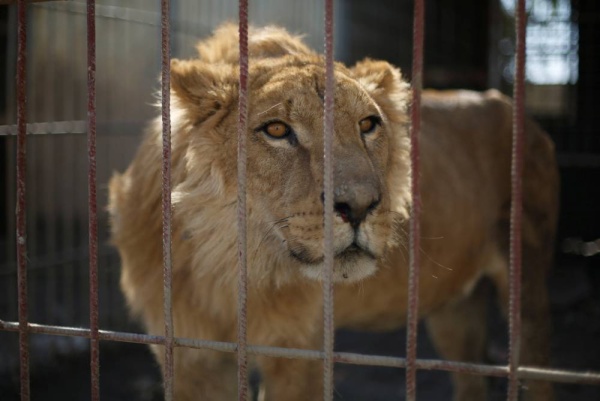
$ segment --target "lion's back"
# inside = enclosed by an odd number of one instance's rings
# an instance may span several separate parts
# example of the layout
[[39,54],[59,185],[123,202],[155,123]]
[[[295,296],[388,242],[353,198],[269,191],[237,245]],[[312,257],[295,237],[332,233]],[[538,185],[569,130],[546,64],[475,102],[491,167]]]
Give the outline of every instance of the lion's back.
[[[496,90],[481,92],[463,91],[424,91],[423,103],[422,161],[424,180],[424,202],[429,202],[431,208],[437,211],[447,209],[453,211],[447,214],[454,222],[461,212],[467,215],[487,214],[481,217],[487,226],[497,228],[499,224],[506,226],[509,219],[511,196],[511,174],[513,150],[513,101]],[[533,237],[553,238],[558,212],[559,175],[553,140],[533,119],[525,117],[525,138],[523,151],[522,190],[525,229],[524,233]],[[448,204],[449,198],[454,204]]]

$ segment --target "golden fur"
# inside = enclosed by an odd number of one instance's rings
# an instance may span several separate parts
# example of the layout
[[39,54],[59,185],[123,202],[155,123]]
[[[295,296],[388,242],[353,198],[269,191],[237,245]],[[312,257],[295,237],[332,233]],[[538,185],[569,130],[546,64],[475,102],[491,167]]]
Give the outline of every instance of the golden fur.
[[[269,27],[250,31],[247,206],[248,248],[248,343],[319,350],[322,337],[322,305],[320,277],[323,256],[322,149],[324,70],[322,58],[281,28]],[[481,360],[484,352],[485,310],[478,281],[486,275],[496,284],[502,305],[507,303],[507,240],[510,200],[511,102],[496,91],[481,92],[425,92],[421,141],[422,241],[419,310],[441,355],[454,360]],[[385,331],[405,324],[407,304],[407,220],[410,212],[408,119],[406,110],[410,90],[397,69],[385,62],[366,60],[351,68],[336,63],[334,164],[335,220],[335,326]],[[237,181],[238,45],[235,27],[227,24],[198,46],[199,59],[171,62],[173,242],[173,316],[176,336],[235,342],[237,330]],[[122,287],[132,312],[140,316],[150,334],[164,333],[161,228],[161,125],[155,121],[128,170],[110,181],[110,206],[113,238],[122,258]],[[550,264],[557,211],[557,172],[551,140],[532,122],[528,120],[524,168],[523,285],[523,345],[521,363],[533,365],[546,364],[548,315],[544,278]],[[175,352],[175,392],[177,400],[233,400],[237,396],[235,355],[209,351],[177,348]],[[255,362],[263,378],[262,398],[269,400],[316,400],[322,396],[321,365],[316,362],[258,357]],[[484,400],[485,386],[482,377],[455,375],[455,400]],[[550,384],[531,382],[525,395],[533,401],[553,400]],[[264,127],[273,120],[285,123],[294,131],[284,139],[271,138]],[[376,116],[374,129],[364,134],[359,131],[359,121]],[[163,363],[163,348],[154,346],[156,357]]]

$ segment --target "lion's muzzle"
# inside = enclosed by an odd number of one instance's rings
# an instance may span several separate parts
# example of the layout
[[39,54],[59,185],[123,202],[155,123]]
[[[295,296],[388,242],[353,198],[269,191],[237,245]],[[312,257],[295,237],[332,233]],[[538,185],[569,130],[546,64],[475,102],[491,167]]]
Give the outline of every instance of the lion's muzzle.
[[[366,219],[367,215],[375,210],[381,201],[381,191],[379,180],[367,158],[361,157],[355,153],[352,158],[354,165],[349,167],[346,160],[342,159],[336,169],[334,179],[335,185],[333,193],[334,197],[334,210],[341,217],[344,222],[348,223],[356,230],[361,223]],[[320,199],[324,200],[323,192]]]

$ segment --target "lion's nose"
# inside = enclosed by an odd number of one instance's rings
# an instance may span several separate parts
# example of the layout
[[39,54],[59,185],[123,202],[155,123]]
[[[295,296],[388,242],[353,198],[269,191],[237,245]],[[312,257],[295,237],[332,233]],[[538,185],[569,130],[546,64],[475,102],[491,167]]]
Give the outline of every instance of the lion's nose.
[[[334,209],[340,216],[344,222],[350,223],[352,227],[356,228],[364,221],[368,214],[376,208],[380,202],[380,196],[379,191],[375,188],[370,186],[347,189],[343,186],[334,188]],[[323,193],[321,198],[324,199]]]
[[368,203],[355,203],[337,202],[333,205],[335,210],[340,216],[344,222],[349,222],[352,227],[358,227],[362,221],[366,218],[367,214],[376,208],[380,201],[377,199]]

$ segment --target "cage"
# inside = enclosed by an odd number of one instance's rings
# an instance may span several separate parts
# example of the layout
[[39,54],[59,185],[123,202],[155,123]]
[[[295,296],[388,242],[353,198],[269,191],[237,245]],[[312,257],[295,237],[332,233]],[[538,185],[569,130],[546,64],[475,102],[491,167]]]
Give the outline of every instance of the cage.
[[[27,6],[28,57],[27,62],[27,183],[27,242],[30,321],[47,326],[89,327],[89,275],[86,118],[87,114],[86,3],[82,0],[40,2]],[[594,124],[597,115],[592,97],[600,76],[596,47],[598,6],[593,0],[539,0],[528,3],[526,109],[550,132],[557,145],[563,183],[561,219],[556,264],[550,284],[556,334],[553,346],[557,367],[599,371],[600,352],[594,340],[600,327],[600,276],[598,272],[598,192],[594,186],[600,171],[600,138]],[[161,12],[158,2],[100,0],[96,1],[98,206],[106,205],[106,183],[112,172],[126,168],[148,120],[155,115],[160,72]],[[512,29],[516,9],[506,0],[427,1],[426,6],[424,85],[429,87],[482,89],[492,87],[511,93],[515,50]],[[4,193],[0,201],[5,217],[0,220],[0,319],[9,322],[18,320],[16,244],[16,105],[17,7],[0,4],[0,131],[0,175]],[[349,63],[365,56],[390,60],[408,72],[411,64],[413,1],[382,1],[372,4],[351,0],[335,4],[336,58]],[[75,390],[72,378],[86,367],[90,341],[81,338],[31,334],[32,394],[39,397],[43,388],[51,388],[44,399],[88,399],[89,374]],[[142,346],[120,346],[107,343],[101,354],[103,399],[160,399],[159,370]],[[172,57],[191,56],[197,39],[210,33],[222,20],[237,20],[238,1],[173,1],[170,9]],[[118,257],[109,243],[106,212],[98,212],[99,326],[106,330],[139,332],[139,328],[128,318],[118,284]],[[250,1],[250,22],[256,25],[275,23],[304,34],[312,47],[322,52],[325,27],[321,2]],[[336,367],[336,384],[340,399],[402,399],[401,373],[388,368]],[[335,340],[339,350],[402,356],[404,339],[399,332],[377,335],[342,331]],[[15,333],[0,331],[0,394],[18,400],[18,339]],[[417,384],[424,399],[444,399],[451,386],[446,373],[419,373]],[[600,397],[600,389],[590,386],[564,385],[558,388],[561,399],[588,400]],[[499,334],[488,350],[493,363],[506,363],[505,337]],[[436,355],[424,334],[420,334],[419,357],[432,358]],[[117,389],[119,376],[128,371],[138,371],[130,387]],[[506,382],[497,378],[493,399],[504,399]],[[119,364],[124,352],[136,359],[131,364]],[[504,330],[497,316],[489,324]],[[70,366],[58,375],[55,366]]]

